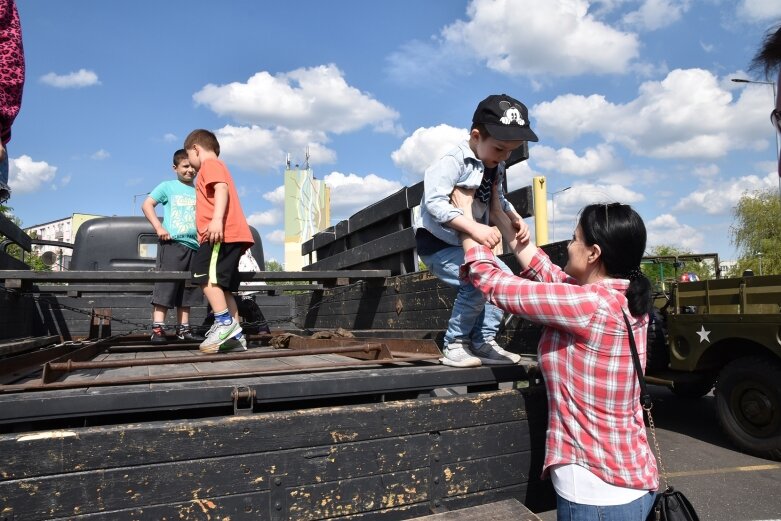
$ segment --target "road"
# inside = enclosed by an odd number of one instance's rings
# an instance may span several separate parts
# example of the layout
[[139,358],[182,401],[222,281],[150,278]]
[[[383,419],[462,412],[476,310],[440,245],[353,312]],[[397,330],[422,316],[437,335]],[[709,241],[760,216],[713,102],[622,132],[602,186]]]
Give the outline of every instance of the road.
[[[652,412],[657,428],[657,434],[662,457],[672,485],[685,493],[692,503],[702,521],[751,521],[768,520],[781,521],[781,462],[754,457],[737,451],[721,431],[712,394],[698,400],[685,400],[678,398],[665,388],[650,386],[655,403]],[[537,513],[545,521],[556,521],[555,511]]]

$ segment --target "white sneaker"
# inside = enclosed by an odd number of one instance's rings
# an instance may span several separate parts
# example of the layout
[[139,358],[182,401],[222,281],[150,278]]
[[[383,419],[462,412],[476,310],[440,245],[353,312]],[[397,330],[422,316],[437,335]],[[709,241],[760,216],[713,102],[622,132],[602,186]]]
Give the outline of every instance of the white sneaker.
[[207,333],[205,340],[200,345],[199,350],[203,353],[215,353],[221,351],[220,346],[227,340],[235,336],[243,330],[237,321],[233,320],[228,324],[222,324],[216,321]]
[[247,343],[246,336],[243,336],[239,339],[232,337],[221,344],[218,349],[220,353],[232,351],[247,351]]
[[456,367],[476,367],[481,365],[481,361],[478,357],[473,356],[469,349],[469,343],[464,341],[459,341],[457,340],[445,347],[443,352],[444,356],[439,360],[445,365]]
[[480,359],[483,364],[488,365],[508,365],[517,364],[521,359],[520,355],[507,351],[498,345],[498,344],[493,338],[477,348],[473,348],[472,351],[476,357]]

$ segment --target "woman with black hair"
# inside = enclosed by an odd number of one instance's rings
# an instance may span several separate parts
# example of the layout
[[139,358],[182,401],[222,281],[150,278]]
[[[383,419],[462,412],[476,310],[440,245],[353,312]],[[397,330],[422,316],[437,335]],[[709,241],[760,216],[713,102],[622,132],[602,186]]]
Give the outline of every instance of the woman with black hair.
[[[544,326],[537,353],[538,361],[546,386],[549,413],[543,476],[550,475],[557,494],[558,520],[599,520],[644,521],[652,506],[658,484],[657,465],[647,439],[639,397],[640,391],[632,360],[627,327],[623,317],[627,315],[641,360],[645,361],[648,314],[651,309],[650,283],[640,270],[640,262],[646,247],[646,229],[640,216],[627,204],[590,204],[581,211],[578,223],[568,247],[568,262],[563,270],[552,263],[546,254],[529,241],[528,226],[519,231],[499,212],[492,213],[491,218],[513,250],[522,267],[520,277],[503,272],[490,249],[466,237],[461,240],[466,256],[461,273],[497,307]],[[457,188],[452,197],[454,206],[465,209],[471,206],[471,193]]]
[[[776,93],[775,106],[771,113],[771,121],[775,127],[777,132],[781,132],[781,95],[777,94],[781,91],[781,24],[776,28],[768,31],[759,49],[753,58],[750,67],[751,70],[763,70],[766,79],[770,79],[772,74],[777,71],[777,75],[774,92]],[[781,178],[781,155],[779,158],[778,174]]]

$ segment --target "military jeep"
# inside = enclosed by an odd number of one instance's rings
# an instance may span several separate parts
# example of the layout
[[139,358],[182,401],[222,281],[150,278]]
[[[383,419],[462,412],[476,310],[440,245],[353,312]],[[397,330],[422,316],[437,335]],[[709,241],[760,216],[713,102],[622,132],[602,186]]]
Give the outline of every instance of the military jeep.
[[[725,433],[742,450],[762,457],[781,460],[781,274],[673,283],[665,306],[655,314],[655,319],[649,329],[649,359],[646,373],[649,382],[668,386],[680,397],[700,397],[714,389],[719,420]],[[664,321],[665,328],[659,328],[659,321]]]

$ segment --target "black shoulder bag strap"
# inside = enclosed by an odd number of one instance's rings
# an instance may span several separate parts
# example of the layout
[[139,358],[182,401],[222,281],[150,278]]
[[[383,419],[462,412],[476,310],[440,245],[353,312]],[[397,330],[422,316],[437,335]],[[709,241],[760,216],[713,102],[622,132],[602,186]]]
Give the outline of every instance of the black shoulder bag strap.
[[660,472],[664,483],[664,490],[670,489],[666,470],[662,462],[660,449],[657,440],[654,422],[651,413],[653,403],[644,378],[642,368],[637,350],[633,331],[626,313],[622,311],[628,333],[631,352],[636,373],[639,381],[641,394],[640,399],[641,406],[647,415],[649,422],[649,429],[651,432],[653,440]]

